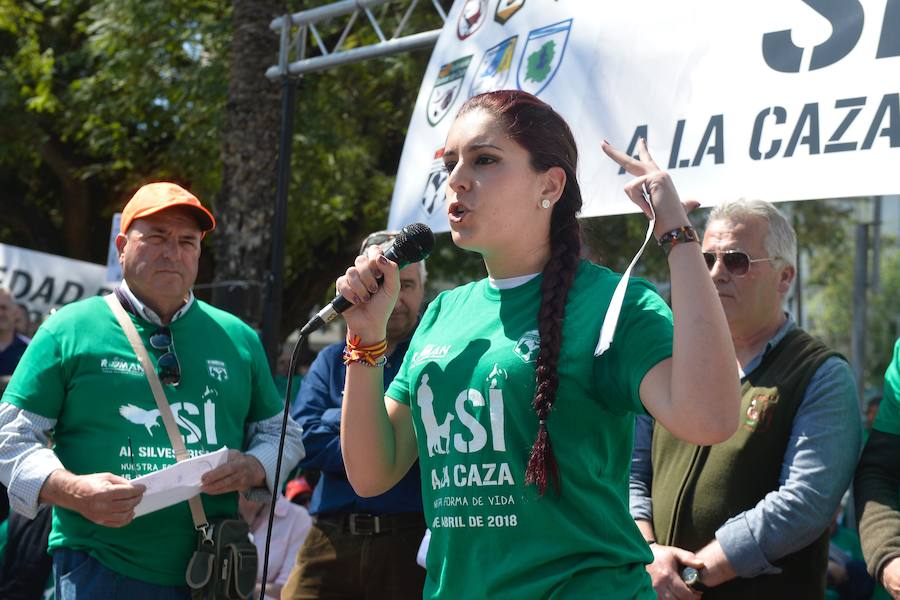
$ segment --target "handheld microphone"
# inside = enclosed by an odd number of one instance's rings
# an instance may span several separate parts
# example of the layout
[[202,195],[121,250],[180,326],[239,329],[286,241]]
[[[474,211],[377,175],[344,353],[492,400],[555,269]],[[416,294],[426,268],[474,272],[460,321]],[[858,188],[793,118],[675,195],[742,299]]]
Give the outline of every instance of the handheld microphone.
[[[423,260],[429,256],[434,247],[435,240],[433,232],[425,225],[421,223],[416,223],[404,226],[393,241],[392,245],[384,252],[384,256],[393,262],[397,263],[400,270],[409,264]],[[338,293],[333,300],[304,325],[300,332],[300,336],[305,336],[319,329],[336,318],[340,314],[354,305]],[[383,277],[377,277],[379,285],[383,282]]]

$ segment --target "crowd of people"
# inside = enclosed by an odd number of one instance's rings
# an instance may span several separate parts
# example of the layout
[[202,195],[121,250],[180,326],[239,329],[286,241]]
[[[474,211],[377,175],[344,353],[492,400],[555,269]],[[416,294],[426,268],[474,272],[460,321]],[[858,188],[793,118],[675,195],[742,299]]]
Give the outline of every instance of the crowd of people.
[[[569,126],[552,107],[525,92],[501,91],[477,95],[464,103],[446,139],[447,211],[453,243],[482,256],[488,277],[441,293],[424,308],[425,262],[399,267],[383,255],[397,233],[382,230],[367,237],[354,264],[336,282],[337,291],[354,305],[345,314],[347,341],[324,348],[304,373],[288,419],[279,489],[274,488],[283,404],[256,332],[237,318],[193,297],[202,239],[217,227],[213,214],[189,191],[170,183],[147,183],[125,206],[116,243],[124,279],[113,295],[61,307],[30,339],[17,330],[13,295],[0,289],[0,375],[10,375],[0,405],[0,479],[10,494],[0,598],[116,599],[223,598],[187,586],[185,573],[216,520],[241,516],[258,551],[256,598],[657,598],[900,598],[900,338],[894,350],[877,416],[865,432],[852,370],[842,356],[800,328],[783,306],[796,277],[797,234],[776,206],[760,200],[728,201],[715,206],[701,236],[687,218],[697,203],[682,203],[670,176],[657,166],[642,140],[634,157],[602,143],[611,165],[631,175],[624,191],[648,218],[670,269],[671,297],[667,303],[645,279],[626,277],[582,258],[577,147]],[[145,486],[133,479],[223,447],[229,448],[225,462],[203,474],[199,499],[144,512]],[[143,362],[113,310],[123,309],[152,361]],[[270,512],[274,513],[266,581],[262,562]],[[157,379],[168,411],[153,395]]]

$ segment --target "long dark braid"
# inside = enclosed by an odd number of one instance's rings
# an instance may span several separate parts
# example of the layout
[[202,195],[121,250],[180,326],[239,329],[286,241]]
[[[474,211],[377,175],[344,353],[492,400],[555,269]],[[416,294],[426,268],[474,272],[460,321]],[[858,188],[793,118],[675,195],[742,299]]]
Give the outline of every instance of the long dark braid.
[[564,119],[547,104],[526,92],[505,90],[482,94],[469,99],[460,110],[460,114],[476,109],[486,110],[500,117],[510,138],[529,151],[532,167],[538,172],[545,172],[552,167],[561,167],[566,173],[566,183],[561,196],[553,207],[549,236],[549,260],[544,266],[538,322],[540,346],[535,373],[535,395],[532,404],[538,418],[538,431],[527,464],[524,482],[537,485],[540,494],[544,495],[549,481],[560,492],[559,469],[553,451],[547,424],[556,397],[559,381],[557,369],[563,341],[563,326],[566,302],[579,264],[581,241],[577,216],[582,206],[581,192],[576,178],[577,150],[574,137]]
[[581,245],[580,234],[575,212],[561,210],[558,203],[551,218],[550,247],[550,258],[543,270],[543,280],[541,286],[541,303],[538,314],[538,327],[540,338],[540,349],[536,364],[536,384],[533,405],[539,420],[538,432],[531,452],[526,470],[525,482],[536,484],[541,495],[545,492],[548,482],[552,482],[556,490],[560,490],[559,472],[547,428],[547,421],[556,397],[559,381],[557,368],[563,340],[563,325],[566,301],[578,267]]

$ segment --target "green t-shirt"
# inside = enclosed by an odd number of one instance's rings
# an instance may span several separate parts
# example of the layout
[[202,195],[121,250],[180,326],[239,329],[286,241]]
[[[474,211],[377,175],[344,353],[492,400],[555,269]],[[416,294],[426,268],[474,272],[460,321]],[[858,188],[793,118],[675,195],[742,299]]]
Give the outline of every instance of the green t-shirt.
[[[885,373],[883,395],[876,418],[873,424],[873,429],[895,435],[900,435],[900,337],[895,344],[892,359]],[[872,597],[875,600],[889,600],[890,596],[881,585],[877,585]]]
[[540,498],[534,486],[524,485],[524,472],[538,426],[532,403],[539,342],[537,318],[541,277],[513,289],[497,290],[485,280],[445,292],[432,302],[418,327],[399,373],[385,395],[411,407],[418,444],[426,522],[433,532],[427,559],[426,598],[656,598],[643,565],[653,559],[628,511],[628,478],[633,441],[634,413],[642,411],[638,388],[647,371],[672,353],[671,311],[647,282],[635,279],[629,285],[613,345],[600,359],[593,356],[602,321],[620,275],[582,261],[567,302],[559,367],[559,389],[547,426],[561,474],[561,496],[551,488]]
[[[280,398],[284,398],[287,390],[288,378],[283,375],[276,375],[274,378],[275,385]],[[295,375],[291,377],[291,396],[295,398],[299,390],[303,377],[302,375]]]
[[873,424],[873,428],[879,431],[896,435],[900,435],[900,337],[895,344],[892,360],[888,367],[884,377],[884,388],[883,395],[876,418]]
[[[76,474],[107,472],[130,478],[153,472],[176,461],[147,379],[126,337],[105,301],[98,297],[67,305],[42,325],[26,351],[4,395],[3,401],[57,421],[54,432],[55,450],[65,468]],[[245,450],[245,424],[276,416],[282,408],[257,334],[236,317],[197,300],[183,316],[169,325],[181,370],[179,386],[163,386],[189,453],[193,456],[223,447]],[[122,575],[162,585],[185,585],[185,568],[197,541],[187,502],[137,518],[124,528],[109,528],[94,524],[73,511],[55,507],[49,548],[66,547],[86,551],[106,566]],[[237,514],[236,493],[202,497],[207,518]],[[149,336],[158,326],[131,316],[154,364],[162,353],[149,347]]]

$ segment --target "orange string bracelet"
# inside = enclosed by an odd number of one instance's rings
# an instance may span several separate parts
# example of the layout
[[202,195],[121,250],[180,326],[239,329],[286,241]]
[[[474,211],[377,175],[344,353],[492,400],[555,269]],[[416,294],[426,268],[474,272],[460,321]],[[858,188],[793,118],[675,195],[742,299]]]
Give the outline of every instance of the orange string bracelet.
[[366,346],[360,346],[361,338],[357,335],[352,336],[348,333],[346,344],[343,354],[343,361],[346,366],[352,363],[358,363],[366,366],[375,367],[382,367],[386,362],[386,351],[388,345],[386,339],[372,345]]

